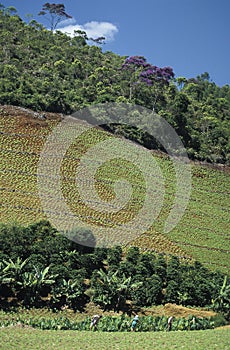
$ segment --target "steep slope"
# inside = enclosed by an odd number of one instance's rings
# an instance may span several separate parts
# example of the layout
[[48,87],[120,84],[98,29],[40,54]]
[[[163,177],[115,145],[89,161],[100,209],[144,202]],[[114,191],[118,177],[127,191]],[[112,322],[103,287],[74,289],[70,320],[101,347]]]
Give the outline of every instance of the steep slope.
[[[198,260],[213,269],[218,269],[226,272],[229,268],[230,240],[229,227],[229,208],[230,181],[228,172],[195,164],[192,167],[192,190],[190,200],[184,216],[177,226],[167,234],[163,234],[163,228],[165,220],[173,203],[175,191],[172,161],[158,152],[152,154],[164,174],[165,186],[165,195],[163,205],[159,215],[147,232],[130,241],[127,245],[137,245],[144,251],[149,249],[165,253]],[[5,223],[14,221],[24,224],[28,224],[42,219],[49,218],[49,214],[42,206],[38,191],[37,179],[38,175],[37,170],[40,155],[48,136],[63,117],[61,114],[47,113],[36,113],[30,110],[18,107],[6,106],[1,106],[0,111],[1,153],[0,171],[1,185],[1,217],[0,221]],[[113,136],[99,129],[93,129],[88,135],[84,135],[72,146],[63,159],[60,172],[62,180],[62,193],[68,207],[85,222],[104,227],[111,227],[124,224],[134,217],[143,204],[143,184],[141,176],[135,173],[127,162],[121,160],[116,164],[109,164],[107,168],[103,168],[96,174],[96,189],[100,197],[108,202],[114,199],[113,184],[117,176],[127,177],[134,187],[133,203],[120,211],[118,216],[95,212],[91,207],[90,199],[87,204],[82,201],[80,192],[76,188],[75,180],[77,167],[83,154],[93,145]],[[71,218],[57,207],[51,214],[59,217],[61,221],[68,223]],[[55,195],[48,199],[52,208],[54,207],[57,199]],[[47,175],[52,178],[52,174]]]

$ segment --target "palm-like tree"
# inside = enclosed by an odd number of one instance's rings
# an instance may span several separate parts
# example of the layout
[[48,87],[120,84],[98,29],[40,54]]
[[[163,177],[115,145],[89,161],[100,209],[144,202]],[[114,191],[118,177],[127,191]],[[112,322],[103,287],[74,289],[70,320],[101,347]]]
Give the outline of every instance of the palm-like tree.
[[98,272],[97,282],[95,287],[98,289],[95,295],[94,299],[104,307],[104,308],[113,306],[115,310],[119,310],[125,303],[130,292],[136,289],[143,284],[140,282],[133,282],[131,275],[127,278],[125,275],[119,276],[119,270],[114,272],[110,271],[106,272],[100,269]]
[[221,312],[225,315],[226,319],[230,320],[230,284],[228,284],[228,279],[226,275],[223,282],[223,284],[219,293],[219,294],[216,299],[212,301],[213,305],[213,309],[218,312]]
[[74,309],[75,309],[80,306],[80,302],[83,296],[84,290],[83,284],[81,280],[77,279],[73,279],[65,280],[67,279],[62,279],[62,283],[57,287],[52,289],[52,297],[54,302],[59,304],[59,306],[61,306],[65,305]]
[[22,300],[26,303],[34,303],[40,299],[40,294],[43,288],[51,285],[55,283],[56,276],[49,273],[49,266],[41,270],[35,267],[33,272],[29,272],[25,270],[27,264],[29,260],[29,258],[23,261],[22,259],[18,257],[15,262],[11,259],[7,260],[9,261],[4,260],[0,264],[0,280],[1,284],[6,286],[13,292],[13,296],[18,298],[18,300]]
[[18,257],[15,262],[11,259],[7,260],[3,260],[3,261],[0,266],[0,282],[4,285],[9,287],[12,291],[15,297],[16,296],[18,295],[20,283],[23,281],[23,276],[26,264],[27,264],[29,259],[24,260],[24,261],[20,258]]
[[48,266],[43,269],[43,270],[36,267],[34,267],[34,271],[32,272],[25,272],[23,275],[23,279],[20,281],[18,281],[18,285],[19,285],[21,290],[20,297],[24,299],[24,302],[31,304],[36,304],[34,303],[39,302],[41,296],[42,290],[46,287],[50,287],[55,283],[55,279],[57,275],[50,274],[50,270],[49,272],[50,267]]

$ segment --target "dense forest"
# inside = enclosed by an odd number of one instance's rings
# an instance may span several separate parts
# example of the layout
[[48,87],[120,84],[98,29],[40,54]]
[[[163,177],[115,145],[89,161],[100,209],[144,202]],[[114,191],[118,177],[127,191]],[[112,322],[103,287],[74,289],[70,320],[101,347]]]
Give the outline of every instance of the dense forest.
[[[121,246],[110,248],[92,248],[80,245],[57,232],[46,220],[25,227],[17,225],[0,225],[0,307],[7,308],[11,305],[22,305],[26,307],[48,307],[55,310],[67,307],[77,310],[82,310],[87,302],[92,301],[104,310],[108,310],[132,312],[132,309],[165,303],[175,303],[187,306],[211,306],[214,310],[221,311],[229,321],[229,300],[230,286],[226,277],[221,272],[211,272],[200,263],[196,261],[191,261],[173,256],[168,256],[151,252],[141,253],[137,247],[130,247],[124,257]],[[78,229],[74,235],[83,234],[82,229]]]
[[[68,114],[93,104],[108,102],[121,102],[139,105],[155,111],[159,115],[167,120],[181,137],[190,158],[209,162],[230,164],[229,122],[230,116],[230,85],[220,87],[211,81],[207,72],[195,78],[187,79],[183,77],[175,77],[172,67],[156,67],[142,56],[122,57],[112,52],[104,52],[100,46],[100,40],[90,41],[85,33],[76,31],[75,36],[71,37],[57,30],[49,30],[33,19],[28,24],[20,18],[14,8],[5,8],[1,5],[0,16],[1,37],[0,42],[1,47],[0,56],[1,63],[0,70],[1,81],[0,92],[0,104],[6,104],[27,107],[37,111],[47,111]],[[149,148],[157,146],[144,135],[138,136],[132,130],[124,135],[136,139]]]

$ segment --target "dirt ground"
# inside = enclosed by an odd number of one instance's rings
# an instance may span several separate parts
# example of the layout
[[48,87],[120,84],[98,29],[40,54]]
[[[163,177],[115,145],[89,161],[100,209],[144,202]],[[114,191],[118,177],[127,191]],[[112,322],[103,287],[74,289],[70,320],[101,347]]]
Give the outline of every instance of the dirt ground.
[[[200,308],[201,309],[183,307],[183,306],[168,303],[168,304],[153,307],[149,308],[143,308],[138,311],[139,315],[142,316],[165,316],[170,317],[168,316],[181,317],[185,317],[185,318],[191,315],[198,317],[210,317],[215,315],[216,313],[212,311],[207,310]],[[103,312],[103,310],[98,306],[92,303],[88,303],[85,310],[85,314],[89,315],[96,314],[110,315],[116,316],[117,315],[121,315],[122,313],[123,312],[116,313],[112,311],[107,311]]]
[[210,317],[215,315],[215,312],[202,309],[189,308],[182,306],[168,303],[168,304],[163,305],[145,309],[143,314],[146,315],[150,315],[154,316],[161,315],[168,316],[183,317],[187,317],[191,315],[199,317]]

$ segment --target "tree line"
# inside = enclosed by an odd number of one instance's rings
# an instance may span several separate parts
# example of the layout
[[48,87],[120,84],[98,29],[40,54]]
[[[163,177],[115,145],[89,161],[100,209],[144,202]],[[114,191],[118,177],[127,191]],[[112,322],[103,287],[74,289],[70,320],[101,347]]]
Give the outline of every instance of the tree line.
[[[175,77],[172,67],[157,67],[141,56],[123,57],[109,51],[104,52],[100,46],[100,41],[95,40],[92,45],[85,32],[76,31],[73,38],[55,29],[56,21],[61,18],[63,13],[67,15],[63,8],[57,8],[59,17],[53,18],[52,30],[48,30],[35,20],[31,20],[27,23],[20,18],[14,8],[5,8],[1,5],[0,10],[1,44],[0,59],[1,63],[0,68],[0,104],[6,104],[27,107],[37,111],[47,111],[68,114],[93,104],[109,102],[121,102],[135,104],[153,110],[171,124],[181,138],[191,159],[204,160],[209,162],[230,164],[229,120],[230,116],[230,85],[220,87],[210,80],[209,74],[206,72],[194,78]],[[150,148],[160,147],[149,136],[131,128],[119,128],[111,124],[110,131],[115,130],[130,138],[135,140]],[[40,14],[46,15],[53,8],[45,7]]]
[[221,273],[210,271],[197,261],[193,262],[173,256],[167,256],[150,252],[141,253],[137,247],[130,247],[125,255],[120,246],[109,248],[98,248],[81,245],[77,238],[89,234],[89,231],[83,228],[78,228],[66,235],[60,233],[50,225],[49,221],[41,221],[26,227],[15,224],[0,224],[0,308],[7,308],[18,305],[28,307],[48,307],[55,310],[67,307],[77,310],[83,310],[87,302],[92,301],[104,310],[124,311],[129,312],[133,308],[137,308],[168,303],[175,303],[187,306],[214,306],[216,310],[224,312],[226,317],[229,318],[230,287],[230,280]]

